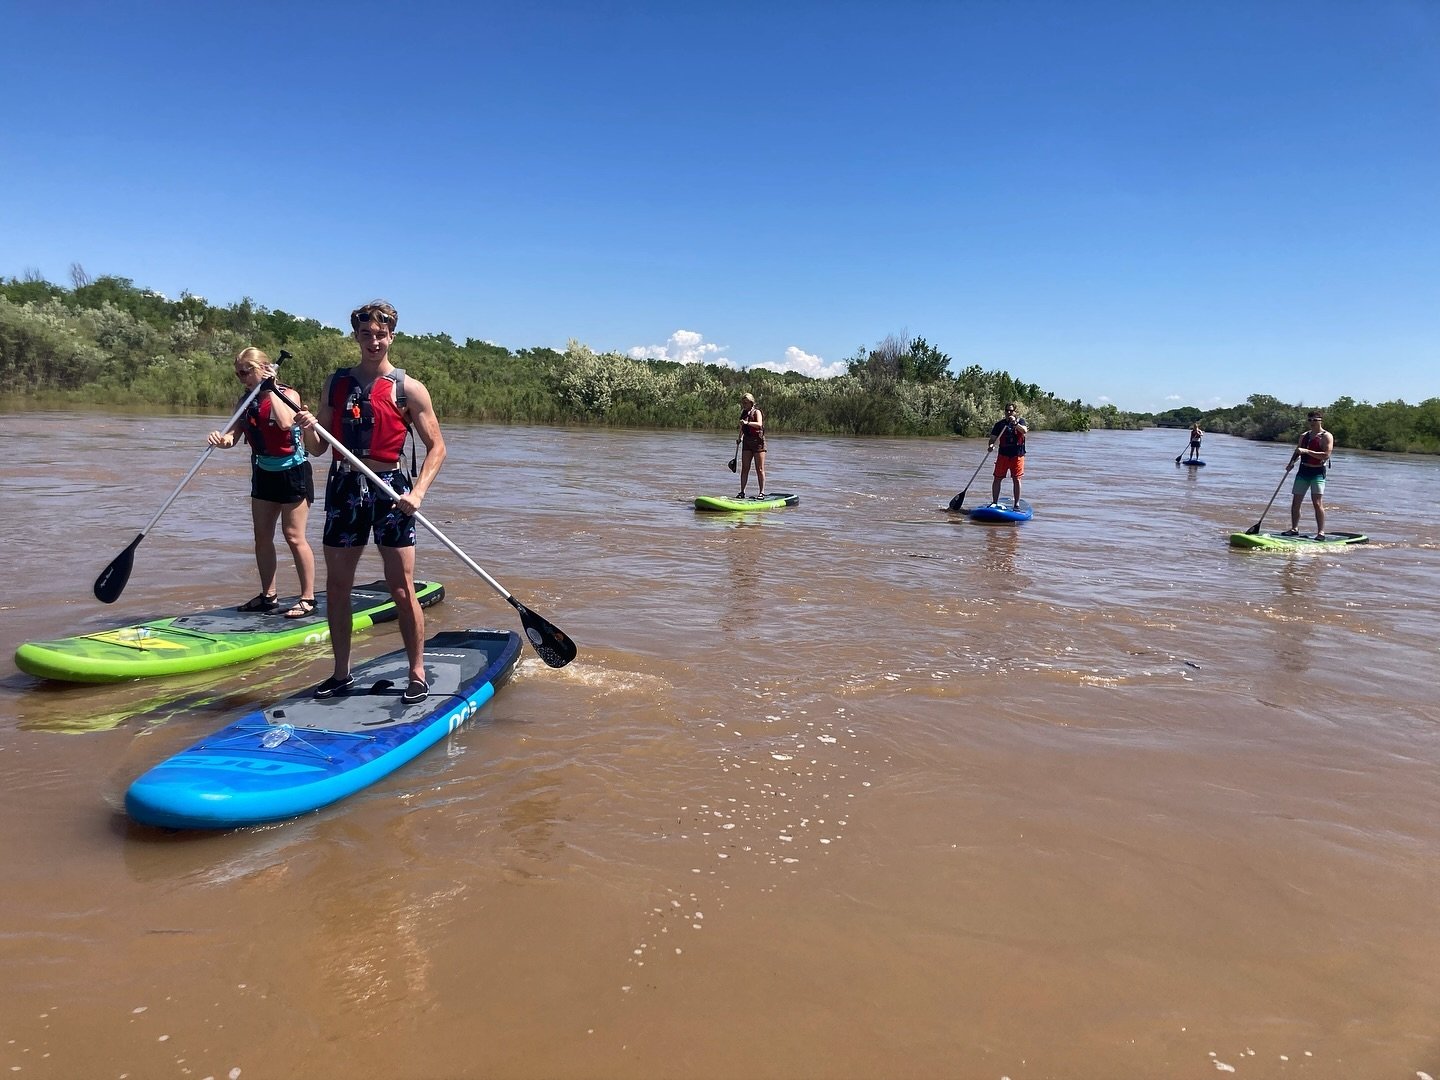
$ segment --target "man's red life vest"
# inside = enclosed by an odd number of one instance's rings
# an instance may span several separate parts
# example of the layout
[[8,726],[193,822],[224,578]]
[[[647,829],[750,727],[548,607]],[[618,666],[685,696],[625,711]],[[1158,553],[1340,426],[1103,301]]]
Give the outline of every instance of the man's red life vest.
[[354,374],[352,367],[336,371],[330,379],[329,402],[332,409],[331,433],[356,455],[385,463],[398,463],[409,429],[405,416],[404,369],[396,368],[378,377],[366,388]]

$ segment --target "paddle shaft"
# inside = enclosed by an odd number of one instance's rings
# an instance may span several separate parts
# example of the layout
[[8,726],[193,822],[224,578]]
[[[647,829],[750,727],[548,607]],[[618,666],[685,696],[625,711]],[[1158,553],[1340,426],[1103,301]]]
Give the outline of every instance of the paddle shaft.
[[[524,605],[417,510],[412,516],[458,558],[496,591],[518,612],[531,644],[547,665],[553,668],[563,667],[575,659],[577,652],[574,642],[557,627]],[[398,502],[400,496],[324,426],[316,422],[313,428],[334,450],[393,502]],[[284,402],[298,412],[299,405],[280,391],[276,391]]]
[[1278,495],[1289,473],[1288,466],[1285,473],[1277,484],[1276,488],[1259,519],[1246,533],[1253,535],[1258,534],[1265,517]]
[[[401,496],[325,427],[317,422],[313,428],[351,467],[362,474],[388,498],[392,501],[398,501]],[[511,593],[474,561],[436,526],[417,510],[412,516],[454,554],[505,599],[514,603]],[[290,407],[298,412],[301,405],[277,389],[278,396]]]
[[[151,530],[212,453],[215,447],[209,445],[141,532],[137,534],[130,544],[103,569],[93,585],[93,593],[102,603],[113,603],[118,599],[127,584],[133,565],[134,553],[145,536]],[[275,389],[273,375],[263,379],[247,393],[240,406],[222,429],[228,431],[244,414],[263,388]],[[287,351],[281,350],[275,366],[292,355]]]
[[972,476],[961,493],[962,495],[968,491],[968,487],[974,482],[989,456],[990,451],[987,447],[987,451],[978,465]]
[[[139,535],[142,537],[150,531],[217,447],[208,445],[171,494],[165,501]],[[221,430],[228,431],[244,414],[254,400],[267,385],[274,389],[273,378],[265,378],[249,391],[236,411]],[[289,354],[282,352],[281,359],[288,358]]]
[[964,498],[969,488],[974,482],[989,456],[991,450],[987,445],[987,449],[979,464],[964,488],[951,501],[950,508],[954,510],[960,509],[963,505]]

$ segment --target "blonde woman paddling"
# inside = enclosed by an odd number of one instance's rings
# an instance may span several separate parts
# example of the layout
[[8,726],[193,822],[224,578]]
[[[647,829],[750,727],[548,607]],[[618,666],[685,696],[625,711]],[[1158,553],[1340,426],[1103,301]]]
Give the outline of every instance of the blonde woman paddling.
[[[262,591],[237,609],[242,611],[269,613],[280,606],[276,587],[277,557],[274,534],[277,521],[295,562],[300,591],[296,603],[284,613],[286,618],[301,618],[315,611],[314,554],[305,536],[309,505],[314,501],[313,475],[293,411],[273,392],[258,394],[243,414],[226,431],[212,431],[206,438],[211,447],[232,448],[242,436],[252,450],[251,506],[256,562]],[[276,371],[265,352],[252,347],[241,350],[234,361],[234,372],[248,393]]]
[[742,443],[739,498],[745,498],[749,472],[753,461],[759,486],[759,498],[765,498],[765,461],[766,445],[763,414],[756,405],[754,396],[748,392],[743,395],[739,426]]

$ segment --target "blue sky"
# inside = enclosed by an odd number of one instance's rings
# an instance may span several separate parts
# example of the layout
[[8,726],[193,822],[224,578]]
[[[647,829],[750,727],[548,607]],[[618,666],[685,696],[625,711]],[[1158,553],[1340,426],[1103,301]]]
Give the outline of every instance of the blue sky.
[[0,76],[0,276],[35,272],[66,284],[72,262],[176,296],[185,289],[222,305],[242,298],[339,326],[355,304],[383,295],[399,307],[402,331],[481,338],[513,348],[581,341],[596,349],[829,373],[891,333],[922,336],[964,365],[1003,370],[1065,398],[1138,410],[1231,404],[1259,392],[1300,404],[1440,396],[1440,3],[1435,0],[1135,0],[978,0],[949,3],[597,3],[11,4]]

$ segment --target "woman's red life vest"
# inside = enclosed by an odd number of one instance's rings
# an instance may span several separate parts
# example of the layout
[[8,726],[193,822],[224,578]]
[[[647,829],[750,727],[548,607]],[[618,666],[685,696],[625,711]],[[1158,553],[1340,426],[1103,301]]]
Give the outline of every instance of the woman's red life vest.
[[[296,453],[297,445],[293,437],[294,426],[283,428],[273,423],[273,402],[271,394],[263,393],[250,403],[244,415],[244,432],[246,440],[255,454],[273,457],[288,457]],[[278,383],[277,390],[288,391],[292,388]]]

